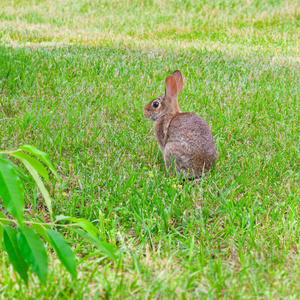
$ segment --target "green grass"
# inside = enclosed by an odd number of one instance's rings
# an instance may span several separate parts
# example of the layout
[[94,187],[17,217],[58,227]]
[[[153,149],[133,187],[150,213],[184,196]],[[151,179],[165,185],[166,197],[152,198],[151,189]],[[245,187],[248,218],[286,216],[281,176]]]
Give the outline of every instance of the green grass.
[[[115,263],[96,253],[72,232],[64,232],[78,259],[79,282],[73,282],[54,254],[51,259],[48,287],[40,286],[34,276],[26,288],[14,274],[5,254],[0,249],[0,294],[3,299],[17,298],[30,299],[164,298],[168,299],[219,298],[281,298],[298,299],[300,294],[299,215],[299,184],[300,146],[299,135],[300,65],[299,61],[300,5],[297,1],[117,1],[7,1],[0,2],[0,149],[14,149],[23,144],[30,144],[49,153],[63,180],[63,187],[51,186],[55,213],[87,218],[105,232],[108,241],[118,249],[119,259]],[[182,70],[184,78],[184,88],[179,98],[181,110],[195,112],[207,120],[215,137],[219,154],[218,162],[205,181],[195,184],[188,182],[182,184],[178,178],[170,178],[166,173],[162,156],[155,141],[151,123],[144,119],[142,109],[146,103],[163,92],[165,77],[176,69]],[[34,190],[28,194],[28,214],[48,215],[41,206],[41,196]]]

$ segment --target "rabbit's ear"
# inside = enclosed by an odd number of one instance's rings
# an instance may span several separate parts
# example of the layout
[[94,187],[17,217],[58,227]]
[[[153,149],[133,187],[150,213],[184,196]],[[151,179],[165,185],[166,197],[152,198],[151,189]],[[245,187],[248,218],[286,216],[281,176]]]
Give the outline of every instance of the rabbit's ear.
[[172,77],[173,75],[175,79],[177,84],[177,91],[179,94],[182,90],[183,86],[183,78],[181,72],[179,70],[175,70],[172,75]]
[[172,99],[177,96],[177,84],[175,78],[171,75],[170,75],[166,77],[165,84],[165,93],[168,99]]

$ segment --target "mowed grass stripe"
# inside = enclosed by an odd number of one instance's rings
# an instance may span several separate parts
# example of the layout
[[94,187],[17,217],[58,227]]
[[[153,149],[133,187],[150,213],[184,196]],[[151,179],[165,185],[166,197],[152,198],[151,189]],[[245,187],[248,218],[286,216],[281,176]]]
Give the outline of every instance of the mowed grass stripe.
[[42,43],[60,43],[82,45],[120,47],[130,47],[152,49],[187,49],[191,51],[200,49],[247,53],[256,52],[282,56],[287,56],[293,60],[299,53],[299,42],[300,4],[296,1],[257,1],[251,2],[233,1],[225,2],[221,0],[209,1],[172,1],[167,3],[163,1],[97,1],[83,2],[79,0],[75,1],[45,1],[37,3],[31,2],[16,1],[12,4],[9,0],[1,1],[0,28],[0,41],[5,44],[17,45],[27,43],[35,44]]

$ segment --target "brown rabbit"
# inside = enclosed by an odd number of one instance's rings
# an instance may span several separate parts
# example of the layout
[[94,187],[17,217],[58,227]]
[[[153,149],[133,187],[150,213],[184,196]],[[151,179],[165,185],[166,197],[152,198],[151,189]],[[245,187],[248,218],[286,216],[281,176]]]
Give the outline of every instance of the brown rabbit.
[[194,179],[201,178],[202,174],[207,172],[217,159],[217,149],[210,129],[205,120],[193,113],[182,113],[179,108],[178,103],[178,93],[180,93],[183,87],[183,81],[181,72],[177,70],[171,75],[166,77],[165,84],[165,94],[153,100],[144,107],[144,115],[146,119],[154,121],[154,133],[160,149],[163,155],[166,167],[168,172],[173,165],[177,175],[182,173],[184,178]]

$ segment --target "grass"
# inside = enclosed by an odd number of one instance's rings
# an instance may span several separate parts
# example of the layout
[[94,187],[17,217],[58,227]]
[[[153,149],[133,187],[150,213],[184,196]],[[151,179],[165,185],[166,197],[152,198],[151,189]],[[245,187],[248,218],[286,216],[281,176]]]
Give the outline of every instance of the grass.
[[[87,218],[104,231],[108,241],[119,250],[119,259],[114,263],[92,249],[74,233],[64,232],[77,255],[79,279],[74,283],[52,253],[48,286],[40,286],[34,276],[26,288],[14,274],[5,253],[0,254],[0,294],[3,299],[18,298],[28,299],[167,298],[187,299],[200,298],[281,298],[298,299],[300,294],[299,215],[299,87],[300,73],[299,52],[300,6],[297,1],[132,1],[0,1],[0,149],[14,149],[23,144],[31,144],[49,153],[63,180],[63,187],[51,186],[55,213]],[[207,178],[198,184],[184,183],[167,175],[150,123],[143,117],[142,108],[149,101],[163,92],[164,78],[176,69],[182,70],[184,78],[184,88],[179,98],[181,110],[195,112],[207,120],[215,137],[219,154],[218,162]],[[33,191],[28,196],[28,210],[43,217],[47,213],[40,209],[40,195]]]

